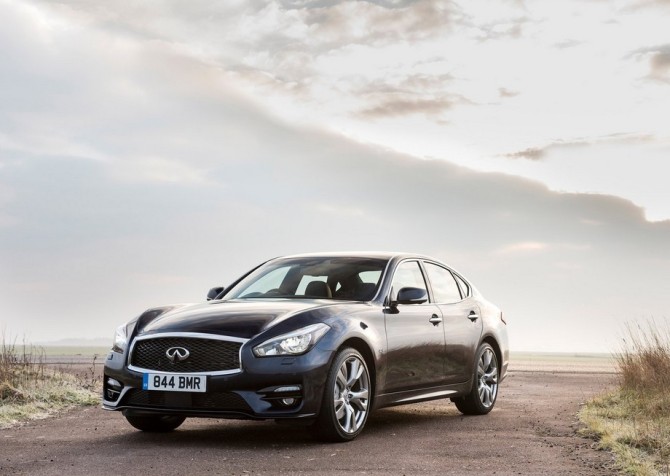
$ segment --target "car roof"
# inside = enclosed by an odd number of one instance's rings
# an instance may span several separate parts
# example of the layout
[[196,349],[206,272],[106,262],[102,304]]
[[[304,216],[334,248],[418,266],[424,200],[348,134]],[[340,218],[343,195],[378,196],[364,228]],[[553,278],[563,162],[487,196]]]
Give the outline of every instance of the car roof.
[[384,259],[389,260],[393,258],[414,258],[434,260],[434,259],[424,255],[402,252],[374,251],[355,251],[345,252],[339,251],[337,252],[318,252],[299,254],[290,255],[278,257],[278,259],[285,258],[319,257],[348,257],[365,258]]

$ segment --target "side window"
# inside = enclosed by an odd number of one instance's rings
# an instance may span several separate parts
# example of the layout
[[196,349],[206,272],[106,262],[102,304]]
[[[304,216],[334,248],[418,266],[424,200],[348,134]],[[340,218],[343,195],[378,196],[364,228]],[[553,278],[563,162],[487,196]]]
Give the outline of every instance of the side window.
[[435,301],[437,303],[452,303],[460,301],[461,297],[458,286],[453,276],[450,271],[446,269],[431,263],[424,263],[431,283]]
[[413,287],[426,290],[426,284],[420,267],[418,261],[408,261],[400,264],[396,269],[392,283],[393,293],[393,299],[395,299],[399,290],[405,287]]
[[454,274],[454,276],[459,284],[460,287],[463,294],[463,298],[469,297],[471,294],[470,286],[459,276]]

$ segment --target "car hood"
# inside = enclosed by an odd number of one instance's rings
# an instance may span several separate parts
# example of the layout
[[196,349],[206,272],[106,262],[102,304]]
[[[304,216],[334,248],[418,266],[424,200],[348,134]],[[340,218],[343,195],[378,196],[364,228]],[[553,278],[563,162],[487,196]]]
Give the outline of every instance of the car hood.
[[249,339],[297,313],[320,310],[342,304],[323,300],[296,300],[292,299],[274,300],[269,301],[253,300],[212,301],[205,303],[168,307],[164,312],[143,325],[141,317],[138,323],[137,335],[143,335],[168,332],[184,332],[205,333]]

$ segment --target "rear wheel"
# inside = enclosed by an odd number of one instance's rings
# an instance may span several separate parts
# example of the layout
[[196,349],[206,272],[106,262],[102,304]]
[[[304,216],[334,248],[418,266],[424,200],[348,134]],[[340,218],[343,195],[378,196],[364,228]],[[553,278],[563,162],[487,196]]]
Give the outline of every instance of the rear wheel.
[[363,429],[369,414],[371,394],[369,372],[364,359],[359,352],[351,348],[345,348],[338,353],[329,372],[326,383],[320,413],[313,427],[314,431],[319,438],[329,441],[350,441],[357,437]]
[[474,372],[474,382],[470,392],[467,396],[452,399],[459,411],[468,415],[480,415],[489,413],[493,408],[495,404],[498,391],[499,369],[496,355],[492,347],[488,343],[483,343],[479,348],[475,358],[476,366]]
[[137,429],[147,432],[168,432],[172,431],[181,425],[185,421],[186,417],[166,415],[145,415],[141,416],[129,415],[125,415],[125,417],[130,424]]

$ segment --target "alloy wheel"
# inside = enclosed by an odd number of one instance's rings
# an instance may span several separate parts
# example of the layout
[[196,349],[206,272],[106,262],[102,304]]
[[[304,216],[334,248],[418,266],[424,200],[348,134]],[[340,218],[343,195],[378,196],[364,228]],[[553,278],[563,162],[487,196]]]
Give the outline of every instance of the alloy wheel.
[[487,347],[481,355],[478,364],[477,376],[478,378],[478,391],[480,400],[482,405],[487,408],[491,407],[495,402],[498,389],[498,367],[496,355],[491,348]]
[[365,422],[368,411],[369,395],[369,376],[365,364],[355,355],[344,360],[338,370],[335,382],[333,396],[335,417],[342,431],[348,434],[355,433]]

